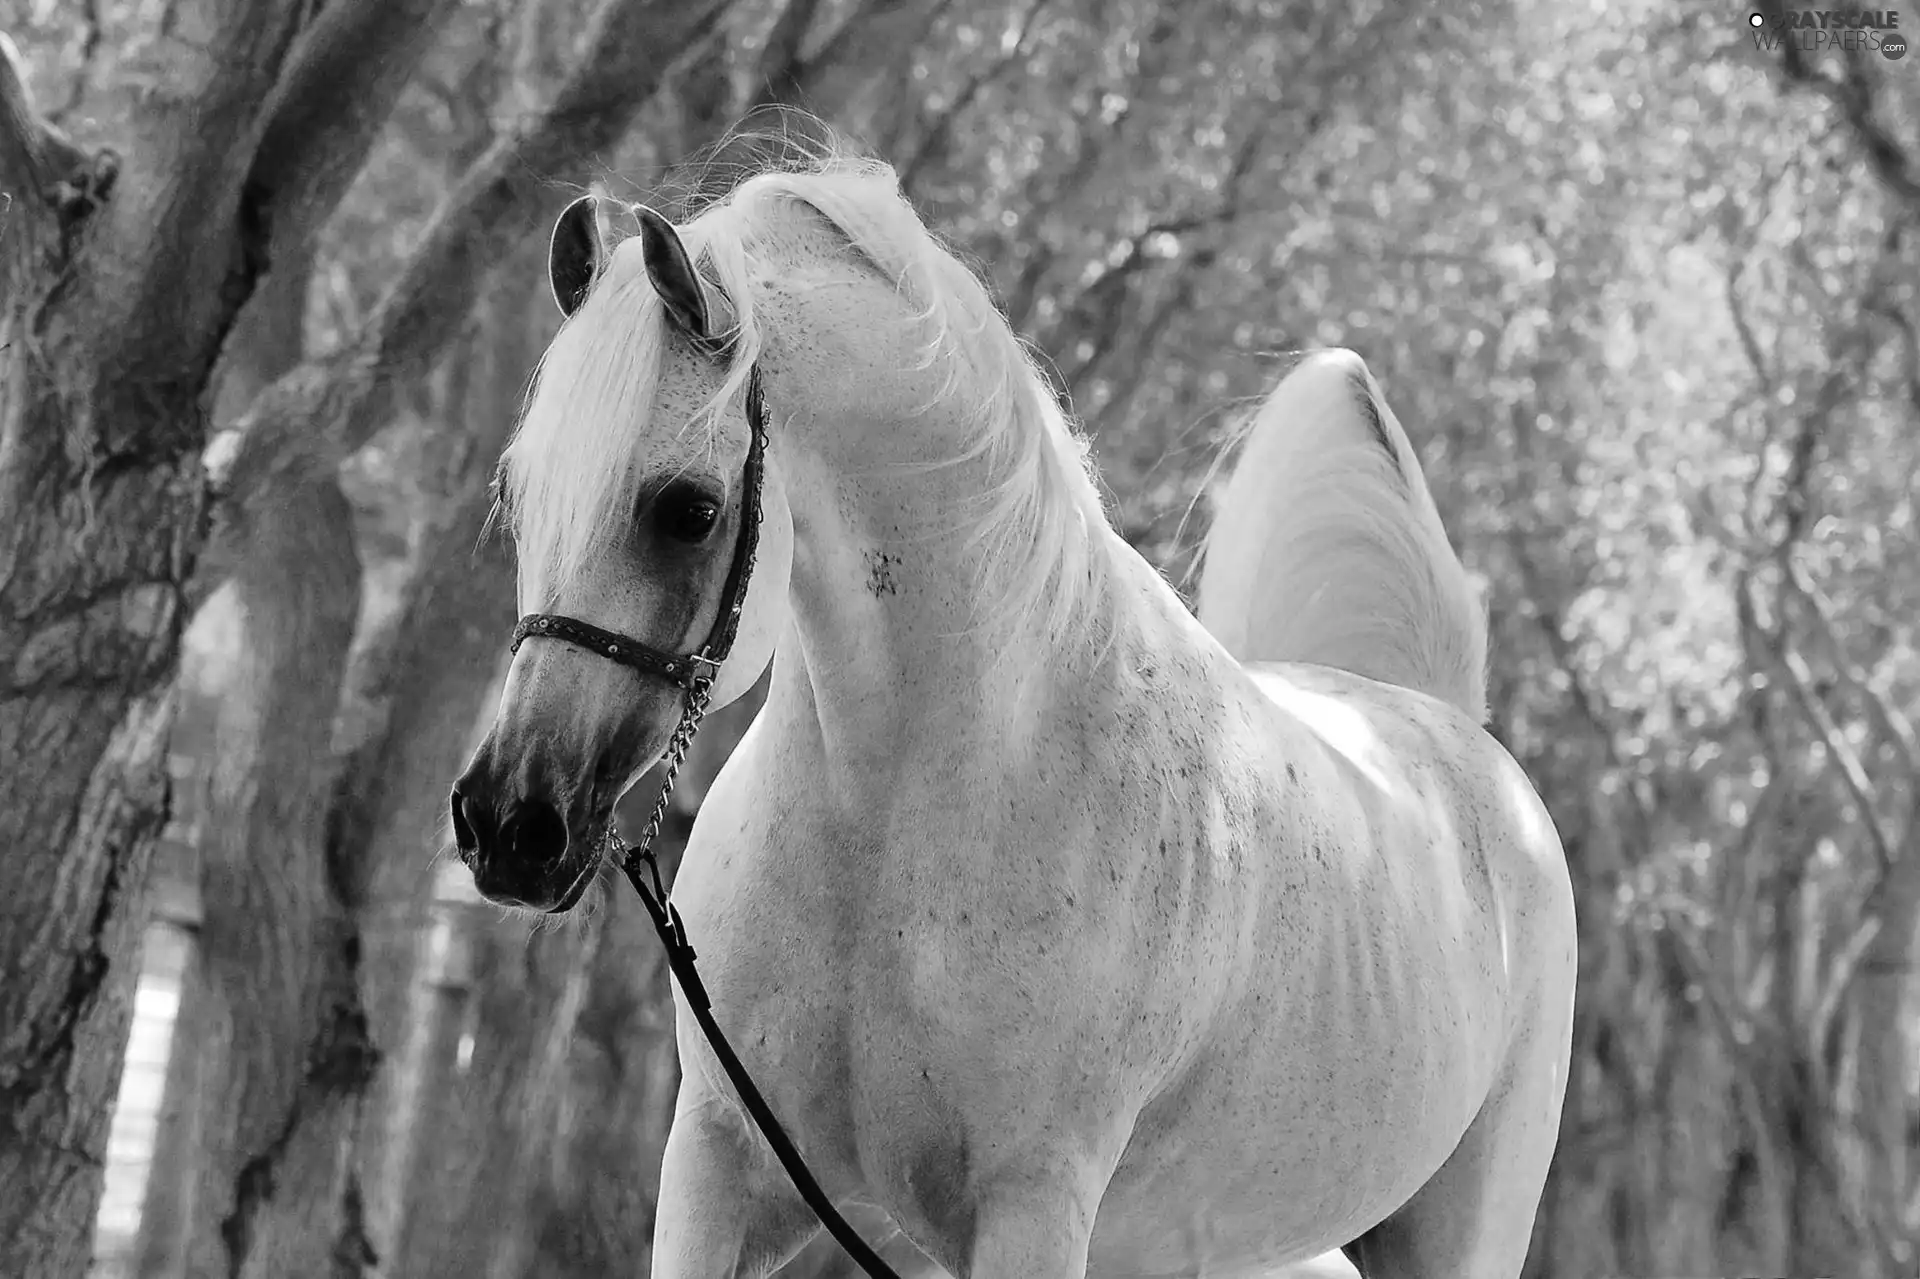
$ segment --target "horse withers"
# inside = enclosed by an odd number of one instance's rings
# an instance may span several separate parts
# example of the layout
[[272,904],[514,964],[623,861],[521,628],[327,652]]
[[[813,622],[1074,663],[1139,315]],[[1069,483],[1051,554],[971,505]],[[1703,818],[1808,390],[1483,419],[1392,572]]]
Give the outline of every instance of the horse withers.
[[[1557,1132],[1569,1054],[1575,963],[1572,893],[1556,832],[1521,769],[1484,731],[1486,628],[1408,441],[1361,360],[1346,351],[1307,356],[1258,410],[1211,532],[1197,618],[1109,525],[1081,442],[979,282],[932,238],[883,164],[833,159],[805,172],[761,172],[682,228],[640,210],[637,234],[609,246],[589,204],[569,210],[554,234],[553,285],[568,318],[548,350],[502,469],[503,508],[519,548],[521,609],[585,627],[520,643],[492,726],[453,795],[456,839],[482,893],[536,910],[566,910],[601,875],[614,800],[667,749],[693,694],[722,705],[773,667],[766,705],[706,796],[673,891],[720,1025],[834,1201],[883,1213],[933,1262],[973,1279],[1267,1274],[1341,1246],[1366,1279],[1512,1279],[1520,1273]],[[663,1167],[653,1266],[659,1279],[770,1273],[820,1228],[751,1124],[677,990],[683,1077]],[[678,680],[633,655],[708,653],[724,631],[724,664]]]

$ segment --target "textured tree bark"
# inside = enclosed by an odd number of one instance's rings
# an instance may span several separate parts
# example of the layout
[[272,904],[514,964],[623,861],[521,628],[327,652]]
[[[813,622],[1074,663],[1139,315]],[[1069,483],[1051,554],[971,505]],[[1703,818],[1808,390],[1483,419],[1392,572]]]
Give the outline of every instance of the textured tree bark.
[[71,268],[67,238],[91,218],[114,163],[61,147],[40,124],[10,53],[0,50],[0,189],[12,196],[8,234],[0,242],[0,506],[0,671],[0,844],[9,850],[0,879],[0,1186],[0,1273],[66,1276],[84,1271],[100,1186],[107,1118],[124,1046],[141,927],[146,866],[166,809],[163,746],[170,699],[160,690],[179,613],[169,591],[168,540],[147,531],[181,524],[195,506],[179,438],[193,438],[197,411],[190,398],[157,386],[120,429],[147,432],[109,445],[101,417],[129,409],[116,386],[99,386],[96,331],[76,298],[54,299],[54,280]]
[[[224,681],[213,756],[211,802],[200,841],[202,914],[196,998],[202,1034],[177,1043],[176,1053],[197,1055],[198,1141],[191,1153],[188,1270],[195,1274],[321,1274],[332,1268],[339,1239],[354,1234],[351,1188],[342,1183],[334,1128],[350,1119],[369,1050],[355,990],[357,923],[327,864],[323,818],[333,790],[332,733],[340,688],[358,614],[362,572],[346,502],[333,476],[272,475],[254,495],[245,540],[250,552],[231,583],[243,633],[239,668]],[[284,262],[248,311],[227,357],[215,413],[223,418],[301,358],[308,263],[297,256]],[[348,1239],[339,1264],[345,1263],[365,1246]]]
[[[276,470],[327,467],[387,417],[394,381],[424,367],[461,321],[486,266],[548,200],[535,174],[575,166],[620,133],[684,46],[708,32],[724,6],[608,1],[597,16],[593,48],[551,106],[502,142],[458,191],[363,340],[338,361],[299,369],[261,399],[250,419],[285,456],[254,455],[223,484],[216,506],[224,553],[200,566],[210,507],[201,465],[207,381],[227,335],[290,228],[317,221],[356,169],[412,68],[406,53],[451,0],[342,0],[319,9],[311,39],[295,42],[315,8],[298,0],[204,0],[176,5],[152,66],[127,68],[122,159],[81,153],[38,122],[10,57],[0,59],[0,188],[13,195],[0,296],[0,509],[0,653],[0,844],[15,850],[0,887],[0,1177],[0,1273],[60,1277],[84,1271],[98,1195],[105,1121],[125,1034],[146,859],[165,815],[166,684],[189,605],[246,558],[235,531],[252,526],[244,507]],[[322,1091],[351,1086],[363,1056],[350,1018],[308,1081]],[[337,967],[351,966],[350,939],[338,938]]]
[[[153,65],[130,67],[126,102],[94,105],[121,122],[119,155],[83,153],[38,120],[10,52],[0,48],[0,186],[11,198],[0,275],[0,603],[0,845],[12,851],[0,876],[0,1179],[0,1273],[56,1278],[85,1272],[99,1192],[106,1122],[123,1048],[143,910],[145,867],[168,805],[163,752],[179,633],[187,615],[181,592],[202,540],[206,503],[200,456],[206,430],[204,391],[222,344],[277,246],[274,213],[303,198],[313,214],[330,185],[317,174],[356,171],[392,97],[410,73],[403,57],[340,57],[352,40],[295,42],[312,7],[294,0],[204,0],[174,6],[169,33],[150,48]],[[378,31],[389,49],[428,16],[418,0],[342,0],[315,27],[332,36]],[[329,111],[326,101],[357,104],[351,121]]]
[[236,458],[220,478],[205,564],[189,594],[204,598],[244,555],[241,512],[266,473],[296,469],[330,470],[391,419],[398,386],[427,375],[443,350],[458,336],[493,269],[528,243],[530,226],[543,228],[555,202],[547,175],[583,172],[595,157],[618,142],[642,107],[660,90],[679,56],[713,31],[729,0],[603,0],[592,21],[584,52],[548,105],[496,138],[439,206],[418,247],[359,334],[336,355],[297,367],[262,393],[244,425]]

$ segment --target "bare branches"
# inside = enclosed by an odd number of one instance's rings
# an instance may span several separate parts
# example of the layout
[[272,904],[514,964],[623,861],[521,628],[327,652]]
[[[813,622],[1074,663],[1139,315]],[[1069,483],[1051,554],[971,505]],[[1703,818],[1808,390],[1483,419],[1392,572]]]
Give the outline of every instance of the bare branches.
[[[1203,213],[1157,223],[1131,241],[1125,268],[1135,269],[1145,264],[1144,247],[1157,234],[1188,234],[1201,231],[1216,232],[1232,226],[1242,214],[1244,184],[1262,153],[1269,133],[1268,120],[1256,121],[1238,146],[1221,183],[1221,193],[1215,207]],[[1150,361],[1143,357],[1152,352],[1175,316],[1189,310],[1202,273],[1216,262],[1220,248],[1211,240],[1183,255],[1175,280],[1137,332],[1136,343],[1140,355],[1119,385],[1114,388],[1104,408],[1127,405],[1144,381]],[[1070,392],[1077,392],[1084,380],[1103,364],[1118,340],[1124,308],[1116,305],[1103,311],[1104,323],[1090,353],[1066,380]],[[1325,117],[1317,111],[1306,125],[1307,136],[1317,133]]]

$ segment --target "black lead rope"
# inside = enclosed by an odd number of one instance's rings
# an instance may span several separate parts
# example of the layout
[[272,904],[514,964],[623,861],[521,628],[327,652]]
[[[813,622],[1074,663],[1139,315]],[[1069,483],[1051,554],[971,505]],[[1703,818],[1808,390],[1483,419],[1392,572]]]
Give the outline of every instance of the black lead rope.
[[[862,1270],[873,1279],[898,1279],[897,1275],[846,1222],[811,1173],[712,1015],[710,1002],[695,966],[696,953],[686,938],[684,925],[677,911],[658,889],[659,871],[652,850],[634,848],[621,865],[648,912],[663,945],[670,969],[680,986],[689,1009],[750,1115],[804,1200],[829,1233]],[[644,862],[655,883],[650,886],[639,870]]]
[[736,639],[756,554],[768,428],[757,368],[748,375],[746,408],[752,436],[745,470],[742,526],[713,630],[700,652],[682,656],[563,615],[534,614],[521,618],[513,631],[510,652],[530,637],[560,640],[652,677],[665,679],[685,690],[684,713],[668,741],[664,780],[639,844],[630,846],[610,828],[606,841],[649,914],[688,1007],[752,1119],[806,1203],[834,1239],[871,1279],[900,1279],[849,1225],[823,1191],[715,1020],[682,920],[668,898],[653,849],[679,772],[708,707],[713,680]]

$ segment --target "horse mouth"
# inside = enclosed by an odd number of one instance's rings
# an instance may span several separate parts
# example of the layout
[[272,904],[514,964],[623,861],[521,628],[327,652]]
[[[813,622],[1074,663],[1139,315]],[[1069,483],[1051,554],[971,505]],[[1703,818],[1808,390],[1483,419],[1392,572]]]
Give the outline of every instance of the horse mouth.
[[567,913],[578,903],[594,880],[600,865],[600,859],[589,859],[572,883],[552,906],[547,907],[544,913],[551,915],[559,915]]
[[602,867],[623,869],[629,848],[620,837],[615,827],[613,815],[610,811],[600,834],[592,843],[596,851],[592,857],[588,858],[575,879],[554,904],[546,908],[544,914],[559,915],[568,912],[580,901]]
[[475,888],[483,899],[498,905],[550,915],[564,914],[577,905],[595,879],[601,863],[599,858],[587,858],[556,895],[556,882],[564,871],[562,866],[554,866],[546,873],[517,870],[463,857],[473,875]]

